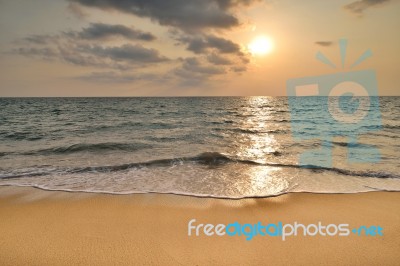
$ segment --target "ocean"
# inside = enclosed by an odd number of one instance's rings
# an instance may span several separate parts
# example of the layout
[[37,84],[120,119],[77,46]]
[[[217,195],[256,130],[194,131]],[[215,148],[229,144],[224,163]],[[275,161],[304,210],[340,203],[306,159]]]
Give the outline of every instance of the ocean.
[[[267,197],[293,192],[328,193],[354,193],[368,191],[400,191],[400,97],[379,97],[381,126],[359,135],[358,140],[361,149],[373,144],[380,152],[380,161],[357,163],[348,161],[348,150],[350,146],[343,125],[317,118],[323,106],[330,99],[326,97],[302,97],[296,112],[312,112],[315,118],[311,121],[293,121],[287,97],[179,97],[157,98],[136,97],[132,98],[0,98],[0,186],[31,186],[47,190],[78,191],[120,194],[143,193],[165,193],[224,198]],[[305,151],[326,145],[320,138],[332,133],[332,165],[328,167],[303,166],[299,162],[299,155]],[[295,137],[292,133],[294,123],[308,125],[300,133],[304,138]]]

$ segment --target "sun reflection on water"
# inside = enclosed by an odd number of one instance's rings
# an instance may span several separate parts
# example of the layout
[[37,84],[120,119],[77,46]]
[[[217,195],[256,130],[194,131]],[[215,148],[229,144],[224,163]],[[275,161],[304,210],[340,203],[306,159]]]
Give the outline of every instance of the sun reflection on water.
[[272,100],[267,97],[249,97],[247,104],[241,107],[240,111],[243,118],[240,121],[238,126],[241,130],[242,134],[238,134],[234,144],[235,151],[235,155],[239,158],[251,160],[262,163],[267,162],[267,158],[269,154],[273,154],[278,151],[279,146],[273,135],[269,131],[271,116],[271,108],[270,101]]
[[272,168],[270,167],[260,166],[262,167],[254,167],[248,168],[247,173],[250,178],[251,186],[251,193],[261,194],[267,192],[272,195],[279,194],[285,192],[289,186],[289,182],[287,178],[281,177],[279,173],[280,173],[282,169],[277,167]]
[[[280,145],[273,134],[271,132],[276,126],[273,121],[272,106],[271,99],[267,97],[248,97],[246,104],[242,105],[239,111],[242,117],[237,125],[241,133],[236,135],[233,144],[234,153],[237,158],[248,160],[263,164],[271,162],[271,159],[279,153]],[[279,194],[285,192],[289,185],[288,179],[283,177],[281,168],[262,165],[257,166],[250,166],[244,167],[240,176],[248,178],[246,190],[245,194],[262,194],[266,192],[269,194]]]

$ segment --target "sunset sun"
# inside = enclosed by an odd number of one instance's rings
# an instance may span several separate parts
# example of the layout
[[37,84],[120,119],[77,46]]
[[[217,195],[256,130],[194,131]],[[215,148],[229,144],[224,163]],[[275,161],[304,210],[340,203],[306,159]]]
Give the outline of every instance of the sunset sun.
[[248,49],[251,54],[255,56],[260,56],[265,55],[271,53],[274,47],[273,42],[271,39],[271,38],[264,36],[258,36],[252,40],[248,45]]

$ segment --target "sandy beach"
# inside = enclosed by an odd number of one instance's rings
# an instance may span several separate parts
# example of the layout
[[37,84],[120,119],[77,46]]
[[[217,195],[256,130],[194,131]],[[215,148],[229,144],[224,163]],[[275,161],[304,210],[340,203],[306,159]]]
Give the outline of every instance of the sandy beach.
[[[231,200],[189,197],[185,196],[148,194],[136,195],[116,195],[58,192],[52,192],[31,188],[0,187],[0,265],[207,265],[368,265],[398,265],[400,240],[400,192],[376,192],[353,194],[316,194],[304,193],[290,194],[269,198]],[[260,221],[292,223],[296,221],[303,223],[347,223],[353,226],[368,225],[378,225],[383,227],[383,236],[362,236],[350,235],[346,237],[300,236],[288,238],[284,241],[277,237],[267,237],[257,236],[247,242],[243,236],[188,236],[188,222],[192,219],[196,219],[197,223],[228,223],[237,221],[243,223],[255,223]]]

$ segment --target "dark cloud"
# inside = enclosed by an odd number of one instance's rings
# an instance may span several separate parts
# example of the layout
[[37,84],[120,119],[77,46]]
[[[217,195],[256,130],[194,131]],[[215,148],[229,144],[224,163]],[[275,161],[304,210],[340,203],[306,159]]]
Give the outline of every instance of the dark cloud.
[[182,41],[187,43],[187,49],[197,54],[207,52],[208,49],[213,48],[217,49],[219,52],[224,53],[236,53],[240,51],[240,47],[236,44],[229,40],[214,36],[206,36],[205,38],[197,37],[189,37],[182,39]]
[[247,67],[245,66],[233,66],[235,67],[231,67],[231,71],[238,73],[245,72],[247,71]]
[[161,56],[157,50],[153,49],[149,49],[139,45],[124,44],[126,45],[113,47],[92,46],[88,46],[79,48],[79,50],[101,57],[105,57],[117,61],[128,61],[131,63],[155,63],[159,62],[168,61],[168,58]]
[[190,57],[190,58],[183,59],[182,70],[191,72],[196,73],[200,75],[218,75],[226,73],[224,69],[222,68],[210,65],[203,65],[199,59],[194,57]]
[[58,36],[46,35],[30,35],[30,36],[23,38],[23,42],[24,41],[28,43],[32,43],[35,44],[42,45],[46,44],[50,42],[54,42],[59,38]]
[[[228,73],[229,72],[242,72],[246,70],[246,64],[249,64],[248,54],[242,51],[241,46],[231,40],[211,34],[189,34],[174,30],[175,31],[170,31],[171,37],[178,41],[177,45],[184,45],[188,51],[190,51],[197,55],[197,57],[190,57],[182,60],[182,66],[174,71],[176,75],[184,79],[192,79],[198,82],[202,82],[215,76]],[[235,68],[229,67],[227,66],[235,66]],[[189,84],[193,84],[190,81]]]
[[357,15],[362,15],[365,10],[371,7],[376,7],[389,2],[391,0],[359,0],[361,1],[357,1],[344,6],[344,10],[345,9]]
[[70,45],[62,46],[58,47],[58,58],[62,61],[75,65],[79,66],[105,68],[125,69],[129,68],[125,65],[119,64],[117,62],[113,62],[105,60],[105,58],[97,57],[93,55],[87,53],[83,53],[79,51],[77,47]]
[[247,6],[260,0],[167,0],[113,0],[68,0],[72,3],[78,3],[84,6],[100,8],[106,10],[117,10],[121,12],[130,13],[140,17],[148,17],[162,25],[172,26],[187,31],[198,29],[212,28],[221,29],[227,29],[240,25],[238,18],[232,13],[232,9],[239,6]]
[[56,50],[52,48],[44,47],[46,48],[42,48],[30,47],[28,48],[22,47],[18,48],[13,49],[13,53],[29,57],[38,57],[42,59],[49,60],[54,59],[57,55],[58,54]]
[[233,63],[232,61],[226,58],[215,53],[213,53],[207,56],[208,63],[209,62],[215,65],[229,65]]
[[22,47],[16,48],[11,51],[12,53],[27,57],[36,58],[43,60],[50,61],[60,61],[79,66],[88,67],[86,66],[101,68],[109,68],[121,70],[126,70],[134,66],[125,62],[119,62],[100,57],[80,51],[78,48],[70,45],[64,45],[66,46],[46,47],[39,48],[37,47]]
[[123,37],[132,40],[152,41],[156,39],[156,38],[153,34],[149,32],[145,32],[132,28],[122,25],[114,25],[99,23],[93,23],[88,27],[83,29],[79,32],[69,32],[70,35],[78,37],[82,39],[93,40],[102,39],[100,40],[108,39],[112,37]]
[[73,77],[73,79],[79,80],[87,82],[100,83],[127,83],[150,80],[153,81],[158,77],[154,74],[142,73],[130,74],[122,73],[118,73],[111,71],[107,72],[93,72],[86,75],[79,76],[77,77]]
[[128,40],[151,41],[157,38],[150,33],[121,25],[112,25],[100,23],[94,23],[79,31],[62,32],[56,35],[31,35],[15,43],[20,47],[13,49],[13,53],[25,56],[34,57],[46,60],[55,59],[79,66],[89,66],[101,68],[110,68],[124,70],[134,67],[141,66],[167,61],[169,60],[160,54],[157,50],[146,48],[141,45],[128,43],[124,45],[111,47],[98,45],[98,41],[102,41],[121,36]]
[[317,44],[317,45],[327,47],[333,45],[333,42],[331,41],[318,41],[314,43]]
[[202,55],[195,57],[190,57],[182,59],[183,58],[179,59],[181,65],[174,70],[173,74],[179,78],[181,82],[181,85],[188,86],[195,86],[195,85],[208,83],[208,81],[214,80],[218,80],[222,76],[230,72],[237,73],[247,72],[247,60],[242,60],[242,58],[231,55],[222,56],[215,53],[206,55]]
[[190,58],[181,59],[182,65],[174,70],[173,73],[176,77],[178,77],[180,81],[180,85],[188,86],[192,86],[204,83],[211,79],[215,76],[221,75],[226,73],[225,69],[211,65],[206,64],[199,59],[194,57],[188,57]]
[[191,51],[197,54],[207,53],[213,49],[220,53],[224,53],[241,54],[241,49],[239,45],[227,39],[213,35],[203,35],[199,36],[199,35],[194,36],[190,35],[186,35],[178,38],[177,40],[181,43],[187,45],[187,50]]
[[122,70],[126,70],[131,68],[144,67],[163,62],[169,61],[169,59],[161,55],[157,50],[146,48],[137,44],[136,45],[126,44],[121,46],[105,47],[97,45],[79,44],[74,43],[73,41],[67,42],[59,41],[61,42],[51,45],[35,47],[23,47],[15,48],[12,52],[19,55],[53,61],[58,59],[60,61],[79,66],[88,66],[100,68],[105,68]]
[[149,32],[142,31],[135,28],[117,24],[92,23],[87,27],[83,28],[79,31],[72,31],[62,32],[56,35],[30,35],[22,40],[29,43],[38,44],[46,44],[53,43],[59,41],[67,41],[64,39],[72,39],[76,42],[83,41],[94,41],[98,40],[101,41],[112,40],[116,38],[124,38],[128,40],[143,41],[148,41],[146,42],[157,40],[156,36]]

